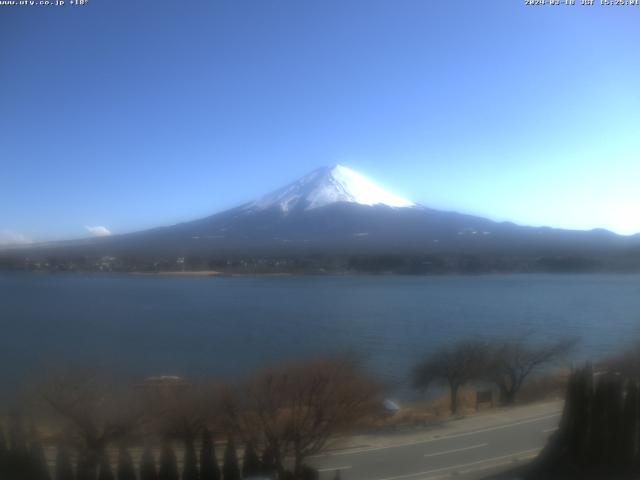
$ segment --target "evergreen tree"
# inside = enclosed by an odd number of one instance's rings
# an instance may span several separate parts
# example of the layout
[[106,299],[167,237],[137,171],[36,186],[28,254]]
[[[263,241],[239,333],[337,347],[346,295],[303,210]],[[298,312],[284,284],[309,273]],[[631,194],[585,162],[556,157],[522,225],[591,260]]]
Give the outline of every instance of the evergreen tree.
[[118,480],[136,480],[136,474],[135,469],[132,458],[129,452],[126,448],[122,447],[119,450],[118,457],[117,476]]
[[607,387],[607,376],[601,376],[596,383],[593,398],[590,419],[591,434],[589,436],[589,464],[595,467],[601,466],[605,458],[604,453],[607,438],[607,432],[608,430],[606,410]]
[[263,452],[261,463],[261,474],[268,476],[272,476],[276,474],[277,470],[277,464],[273,449],[271,446],[267,446]]
[[300,473],[299,478],[302,480],[319,480],[319,474],[318,470],[306,465],[303,465],[300,470]]
[[15,412],[10,415],[9,422],[9,448],[6,455],[5,466],[5,477],[12,478],[18,479],[30,477],[30,456],[27,447],[26,436],[21,415]]
[[636,444],[635,455],[632,462],[632,469],[635,473],[640,472],[640,382],[635,378],[632,380],[635,384],[636,406],[635,413],[636,411],[636,426],[634,430],[633,434],[636,440]]
[[640,464],[640,387],[635,379],[626,381],[618,374],[602,374],[595,380],[591,368],[587,367],[582,371],[574,372],[569,379],[564,411],[558,433],[552,437],[526,478],[607,478],[634,478]]
[[199,475],[197,463],[197,458],[193,442],[190,438],[185,443],[185,447],[183,463],[183,471],[182,480],[199,480]]
[[97,476],[97,464],[95,458],[95,454],[86,450],[80,454],[78,458],[77,465],[76,480],[96,480]]
[[140,480],[158,480],[158,475],[156,467],[156,463],[155,458],[152,451],[149,447],[145,447],[144,451],[141,458],[140,467]]
[[607,441],[605,447],[605,462],[608,472],[612,473],[620,470],[622,463],[621,453],[624,451],[624,445],[621,444],[623,419],[623,402],[624,394],[622,378],[618,375],[611,375],[608,382],[606,403],[607,429]]
[[223,480],[240,480],[241,478],[240,472],[234,440],[230,437],[227,442],[224,455],[223,472]]
[[179,475],[177,466],[177,462],[175,454],[169,442],[165,442],[162,448],[160,462],[160,466],[158,478],[160,480],[179,480]]
[[587,442],[590,431],[590,413],[593,396],[593,373],[591,368],[588,364],[584,369],[579,370],[573,373],[570,378],[567,389],[567,396],[565,404],[565,410],[570,418],[566,420],[566,425],[562,423],[561,428],[565,435],[564,441],[566,442],[573,465],[580,465],[586,462],[587,456]]
[[55,480],[74,480],[74,474],[70,456],[68,450],[64,447],[58,446],[57,450],[55,470]]
[[202,443],[200,457],[200,476],[201,480],[220,480],[221,476],[215,452],[215,448],[212,437],[210,432],[205,428],[202,437]]
[[9,446],[11,451],[20,451],[24,454],[27,449],[27,440],[22,417],[19,412],[11,412],[9,419]]
[[35,430],[33,430],[30,448],[30,458],[29,462],[30,478],[33,480],[50,480],[51,478],[44,450]]
[[638,421],[639,417],[638,412],[638,387],[635,380],[631,380],[628,385],[624,406],[621,442],[623,450],[622,453],[622,461],[628,470],[635,466],[638,456]]
[[98,480],[115,480],[115,479],[111,465],[110,459],[107,452],[103,452],[100,456],[99,466]]
[[253,442],[248,442],[245,447],[242,470],[243,477],[247,477],[254,476],[260,474],[262,470],[262,466],[259,458],[253,446]]
[[1,424],[0,426],[0,478],[5,478],[5,468],[8,451],[5,439],[3,429]]

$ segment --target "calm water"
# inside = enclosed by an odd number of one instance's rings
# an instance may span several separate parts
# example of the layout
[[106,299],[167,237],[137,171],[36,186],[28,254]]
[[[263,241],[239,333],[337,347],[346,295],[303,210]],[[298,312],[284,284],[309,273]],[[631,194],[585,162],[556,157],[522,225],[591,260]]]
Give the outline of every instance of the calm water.
[[79,362],[125,369],[139,375],[175,373],[196,376],[233,377],[274,361],[330,351],[352,351],[362,354],[370,367],[391,384],[402,385],[413,362],[437,346],[459,338],[481,335],[491,337],[533,330],[541,337],[552,339],[564,335],[579,335],[582,340],[578,356],[600,357],[640,336],[640,275],[518,275],[427,277],[382,276],[376,277],[169,278],[88,275],[0,274],[0,373],[4,385],[12,386],[26,373],[59,362]]

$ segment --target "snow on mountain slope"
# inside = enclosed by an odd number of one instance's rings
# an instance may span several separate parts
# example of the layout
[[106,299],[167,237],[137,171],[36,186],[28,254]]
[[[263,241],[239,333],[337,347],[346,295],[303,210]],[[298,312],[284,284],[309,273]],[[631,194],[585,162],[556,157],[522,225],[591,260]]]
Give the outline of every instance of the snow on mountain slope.
[[338,202],[353,203],[372,206],[377,205],[385,205],[391,207],[413,207],[418,205],[410,201],[392,194],[386,191],[355,171],[341,165],[335,165],[318,169],[289,185],[246,205],[244,210],[257,211],[276,207],[285,213],[298,209],[309,210]]

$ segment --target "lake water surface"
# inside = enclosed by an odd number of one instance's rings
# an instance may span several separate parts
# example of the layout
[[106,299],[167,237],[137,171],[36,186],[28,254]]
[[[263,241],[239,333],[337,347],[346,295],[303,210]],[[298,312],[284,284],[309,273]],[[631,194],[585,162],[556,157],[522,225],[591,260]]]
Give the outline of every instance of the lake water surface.
[[187,278],[104,275],[0,273],[0,375],[5,386],[15,386],[27,372],[59,363],[99,364],[140,375],[174,374],[232,378],[276,361],[349,350],[362,355],[369,367],[388,383],[401,387],[415,361],[439,346],[461,338],[482,336],[488,338],[534,331],[539,338],[552,340],[565,335],[581,337],[578,359],[602,357],[640,337],[640,275],[514,275],[413,277],[405,276]]

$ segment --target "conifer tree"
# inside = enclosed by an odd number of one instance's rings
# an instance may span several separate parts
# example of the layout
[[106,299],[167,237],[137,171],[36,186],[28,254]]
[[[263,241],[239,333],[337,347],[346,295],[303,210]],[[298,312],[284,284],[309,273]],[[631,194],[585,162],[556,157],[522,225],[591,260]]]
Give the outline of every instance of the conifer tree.
[[595,467],[602,465],[605,459],[604,452],[607,440],[607,432],[608,430],[606,410],[607,406],[606,403],[608,383],[606,376],[602,376],[596,383],[594,392],[590,420],[591,433],[589,436],[589,463]]
[[9,444],[10,450],[26,452],[27,440],[22,417],[19,412],[12,412],[9,418]]
[[638,456],[638,387],[635,380],[631,380],[628,385],[625,399],[623,416],[622,435],[621,442],[623,450],[622,454],[623,462],[627,469],[631,469],[636,463]]
[[303,465],[300,470],[300,473],[299,478],[302,480],[319,480],[319,474],[318,470],[317,470],[312,467],[305,465]]
[[220,480],[221,476],[215,452],[215,448],[211,434],[208,429],[205,428],[202,435],[202,443],[200,457],[200,480]]
[[115,479],[111,465],[110,459],[107,452],[103,452],[100,456],[98,471],[99,471],[98,476],[98,480],[115,480]]
[[5,478],[5,464],[7,457],[8,452],[3,429],[1,424],[0,427],[0,478]]
[[582,464],[586,461],[588,436],[590,432],[590,411],[593,398],[593,374],[590,366],[588,364],[584,369],[578,370],[571,375],[567,388],[567,396],[565,410],[569,412],[570,417],[566,425],[562,425],[562,428],[566,428],[565,436],[570,456],[574,465]]
[[30,457],[29,462],[30,478],[34,480],[51,480],[51,476],[49,470],[44,450],[36,432],[33,428],[32,433],[29,455]]
[[635,478],[640,463],[640,387],[635,378],[627,380],[617,374],[601,374],[595,381],[592,369],[588,367],[581,371],[574,372],[569,379],[563,417],[560,424],[558,434],[553,436],[536,462],[527,478]]
[[21,415],[15,412],[10,415],[9,422],[9,448],[7,452],[5,463],[5,476],[8,478],[28,478],[30,474],[29,468],[30,464],[30,456],[27,447],[26,436]]
[[136,474],[135,469],[132,458],[129,452],[125,447],[120,447],[118,455],[117,478],[119,480],[136,480]]
[[622,378],[617,374],[611,377],[609,385],[607,402],[608,406],[607,408],[608,438],[606,453],[607,459],[608,471],[612,473],[621,469],[624,449],[622,442],[623,434],[623,409],[624,391]]
[[183,463],[183,471],[182,480],[199,480],[199,475],[197,463],[197,458],[193,442],[190,438],[185,443],[185,447]]
[[255,450],[252,442],[248,442],[245,447],[243,460],[242,473],[243,477],[247,477],[254,476],[260,474],[262,470],[262,466],[259,458]]
[[76,480],[97,480],[97,465],[94,456],[92,452],[85,451],[80,453],[78,458],[77,465]]
[[177,466],[177,462],[175,454],[169,442],[165,442],[162,448],[160,462],[160,466],[158,478],[160,480],[179,480],[179,475]]
[[140,480],[158,480],[158,475],[157,471],[155,458],[152,451],[149,447],[145,447],[144,451],[141,458],[140,467]]
[[272,447],[267,445],[263,452],[261,463],[261,473],[267,476],[271,476],[275,474],[277,470],[277,463],[274,455],[274,451]]
[[223,472],[223,480],[239,480],[241,479],[234,439],[230,437],[227,442],[224,455]]
[[55,480],[74,480],[74,474],[70,456],[68,450],[62,446],[58,446],[57,451],[56,457],[55,474]]
[[636,438],[636,443],[635,454],[632,463],[632,468],[634,472],[640,472],[640,382],[636,379],[631,380],[635,383],[636,407],[635,411],[636,413],[636,425],[634,435]]

